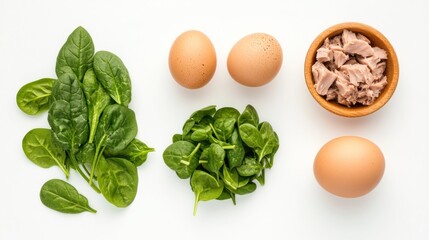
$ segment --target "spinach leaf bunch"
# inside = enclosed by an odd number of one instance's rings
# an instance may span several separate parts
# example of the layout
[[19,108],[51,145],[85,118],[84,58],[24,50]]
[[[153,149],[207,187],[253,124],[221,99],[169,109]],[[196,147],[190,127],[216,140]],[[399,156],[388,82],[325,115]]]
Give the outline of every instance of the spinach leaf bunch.
[[[137,167],[145,162],[149,153],[155,151],[137,138],[138,129],[135,114],[128,106],[131,101],[131,80],[127,69],[121,59],[113,53],[105,51],[95,52],[94,44],[90,35],[84,28],[78,27],[70,35],[60,50],[57,58],[55,70],[57,79],[43,78],[25,85],[18,91],[16,99],[18,107],[26,114],[35,115],[48,111],[48,122],[51,128],[37,128],[30,131],[26,134],[22,142],[22,147],[27,158],[40,167],[47,168],[57,165],[68,179],[71,169],[76,170],[89,184],[96,192],[101,193],[109,202],[118,207],[127,207],[132,203],[137,193],[138,181]],[[76,189],[65,181],[54,179],[44,184],[40,193],[41,202],[48,207],[64,213],[97,212],[88,205],[87,198],[78,193]]]
[[241,114],[236,108],[226,107],[216,110],[216,106],[212,105],[199,110],[193,113],[183,126],[181,134],[175,134],[172,139],[173,143],[167,147],[163,153],[164,162],[170,169],[174,170],[179,178],[184,179],[190,178],[190,185],[195,195],[194,210],[195,216],[199,201],[231,199],[234,205],[236,204],[236,196],[251,193],[256,190],[255,180],[264,186],[265,180],[265,170],[273,166],[274,157],[279,147],[279,137],[268,122],[260,122],[257,112],[253,106],[248,105]]

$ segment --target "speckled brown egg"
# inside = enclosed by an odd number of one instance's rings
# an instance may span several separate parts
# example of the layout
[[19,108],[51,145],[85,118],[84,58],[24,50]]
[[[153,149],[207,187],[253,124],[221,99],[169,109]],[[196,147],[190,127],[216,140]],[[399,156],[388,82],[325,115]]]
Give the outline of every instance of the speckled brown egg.
[[384,173],[385,165],[384,157],[380,149],[372,142],[364,138],[353,136],[343,136],[332,140],[327,143],[321,148],[316,157],[314,163],[314,173],[317,180],[324,189],[335,195],[348,198],[353,198],[362,196],[373,190],[377,185],[381,179]]
[[174,42],[169,53],[169,65],[170,71],[175,81],[184,87],[191,89],[195,89],[200,88],[207,84],[213,77],[216,67],[217,60],[214,46],[208,37],[202,32],[194,30],[190,30],[181,34]]
[[246,36],[237,42],[232,48],[229,54],[227,62],[228,71],[234,80],[246,86],[252,87],[256,87],[264,85],[273,80],[278,73],[281,67],[283,58],[282,50],[280,44],[273,36],[263,33],[255,33]]

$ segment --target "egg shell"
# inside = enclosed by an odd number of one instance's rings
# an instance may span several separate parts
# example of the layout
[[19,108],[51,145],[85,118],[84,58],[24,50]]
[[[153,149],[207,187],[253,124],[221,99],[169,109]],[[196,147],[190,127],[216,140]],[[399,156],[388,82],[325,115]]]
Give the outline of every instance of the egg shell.
[[228,56],[227,65],[228,70],[233,79],[246,86],[252,87],[256,87],[264,85],[273,80],[278,73],[282,65],[283,57],[282,49],[278,41],[271,35],[263,33],[255,33],[246,36],[238,41],[232,48]]
[[175,81],[184,87],[191,89],[195,89],[200,88],[207,84],[212,78],[215,72],[217,61],[215,49],[209,38],[202,32],[194,30],[183,32],[180,36],[179,35],[172,45],[169,55],[169,69]]
[[384,173],[385,165],[384,157],[377,145],[364,138],[352,136],[344,136],[332,140],[327,143],[321,148],[316,157],[314,163],[314,173],[317,180],[322,187],[329,192],[340,197],[353,198],[362,196],[373,190],[377,185],[381,179]]

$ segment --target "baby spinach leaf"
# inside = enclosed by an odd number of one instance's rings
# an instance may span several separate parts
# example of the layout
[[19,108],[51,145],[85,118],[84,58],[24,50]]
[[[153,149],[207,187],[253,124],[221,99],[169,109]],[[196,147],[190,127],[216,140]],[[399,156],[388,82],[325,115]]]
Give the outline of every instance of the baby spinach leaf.
[[58,55],[55,70],[58,77],[59,77],[65,73],[70,73],[70,70],[76,75],[78,80],[82,81],[85,73],[88,69],[92,67],[92,64],[94,52],[94,45],[91,37],[87,31],[82,27],[78,27],[72,32],[65,43],[62,47]]
[[96,131],[100,116],[102,113],[105,107],[109,105],[111,97],[106,93],[104,89],[98,81],[92,68],[85,73],[83,80],[82,88],[86,98],[88,109],[89,124],[90,128],[90,133],[88,142],[93,143]]
[[255,158],[252,158],[246,157],[242,165],[238,167],[237,166],[237,170],[238,174],[244,177],[246,177],[258,174],[262,169],[263,168]]
[[214,173],[218,176],[218,173],[221,167],[223,166],[224,162],[225,154],[225,150],[219,145],[215,143],[212,143],[208,149],[207,155],[208,159],[207,167],[209,171],[213,172]]
[[129,74],[127,69],[122,61],[119,57],[112,53],[107,51],[100,51],[95,54],[94,59],[93,67],[97,78],[106,91],[115,102],[124,106],[128,106],[131,100],[131,82]]
[[52,103],[48,115],[48,121],[52,129],[54,142],[60,145],[65,150],[71,151],[72,154],[75,154],[81,145],[87,141],[89,133],[88,116],[86,101],[82,90],[80,87],[80,83],[74,74],[63,74],[55,83],[52,90]]
[[214,117],[213,117],[215,120],[220,119],[226,119],[231,118],[237,120],[238,120],[239,116],[240,116],[240,112],[234,108],[230,107],[225,107],[218,109],[214,115]]
[[214,131],[213,131],[218,139],[225,142],[230,138],[234,129],[236,121],[236,119],[232,118],[219,118],[215,120],[213,126]]
[[188,119],[185,123],[182,129],[183,129],[183,131],[182,135],[186,136],[187,135],[191,132],[192,129],[195,124],[195,121],[192,119]]
[[264,146],[264,142],[262,137],[260,133],[256,127],[248,123],[245,123],[239,126],[239,133],[243,142],[248,146],[252,148],[261,148]]
[[247,105],[245,109],[238,119],[238,125],[241,125],[245,123],[248,123],[254,126],[255,127],[257,127],[259,123],[259,117],[257,113],[255,108],[251,105]]
[[232,189],[228,188],[232,193],[240,195],[243,195],[251,193],[255,191],[257,187],[255,183],[251,182],[250,182],[245,185],[241,187],[236,189]]
[[172,141],[173,143],[178,141],[182,140],[182,135],[180,134],[174,134],[172,138]]
[[215,105],[211,105],[211,106],[206,107],[194,112],[191,116],[190,119],[196,121],[194,122],[198,123],[206,116],[212,116],[216,111],[216,107]]
[[244,178],[239,176],[237,170],[238,169],[234,169],[230,170],[226,167],[224,165],[223,170],[223,180],[225,184],[225,186],[229,187],[229,189],[235,190],[246,185],[249,181],[249,178]]
[[217,181],[213,176],[203,171],[199,170],[195,170],[191,178],[191,186],[193,191],[195,195],[194,210],[194,215],[196,215],[198,205],[199,201],[207,201],[215,199],[219,197],[222,193],[224,187],[221,181]]
[[138,184],[138,176],[136,166],[128,160],[120,158],[109,158],[107,159],[102,156],[101,155],[97,169],[97,178],[101,192],[103,195],[109,202],[118,207],[126,207],[130,205],[135,198],[137,192]]
[[53,83],[54,85],[55,80],[50,78],[43,78],[26,84],[22,87],[20,89],[17,94],[16,99],[17,104],[20,109],[25,113],[31,115],[36,115],[48,110],[49,106],[49,99],[51,95],[52,89]]
[[227,156],[229,167],[230,169],[237,167],[241,165],[245,155],[245,150],[237,129],[234,129],[234,130],[228,142],[236,147],[232,149],[227,151]]
[[164,161],[169,168],[175,171],[178,176],[183,179],[190,177],[198,165],[199,154],[197,154],[198,150],[199,150],[200,144],[196,146],[190,142],[184,141],[177,141],[166,148],[163,154]]
[[148,154],[148,153],[156,151],[154,150],[156,149],[148,147],[145,143],[144,143],[136,138],[135,137],[127,146],[127,147],[119,151],[113,151],[109,149],[105,148],[107,149],[104,151],[105,156],[112,157],[116,157],[123,158],[130,161],[136,165],[137,167],[141,165],[146,161]]
[[86,211],[93,213],[97,211],[89,206],[87,198],[79,193],[73,186],[66,182],[62,180],[58,179],[51,179],[44,184],[41,189],[40,194],[40,198],[43,204],[49,208],[60,212],[67,213],[80,213]]
[[65,151],[60,147],[54,144],[52,138],[52,131],[49,129],[40,128],[36,128],[28,132],[24,137],[22,143],[22,147],[27,158],[40,167],[47,168],[51,167],[55,165],[59,166],[66,176],[67,178],[69,175],[69,171],[65,165],[66,157]]
[[138,130],[137,124],[134,111],[128,108],[118,104],[114,104],[106,107],[103,112],[98,125],[95,137],[96,150],[95,155],[92,166],[91,174],[89,179],[91,184],[97,165],[98,159],[103,153],[106,148],[110,151],[118,152],[126,148],[129,143],[136,137]]
[[208,125],[205,126],[199,125],[193,129],[193,131],[191,135],[191,140],[193,141],[200,142],[204,141],[208,139],[212,131],[211,127]]

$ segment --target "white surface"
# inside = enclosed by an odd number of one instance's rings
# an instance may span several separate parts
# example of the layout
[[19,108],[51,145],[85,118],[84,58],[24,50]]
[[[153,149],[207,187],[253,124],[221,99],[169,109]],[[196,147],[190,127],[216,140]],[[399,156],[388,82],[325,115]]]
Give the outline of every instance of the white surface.
[[[0,0],[0,71],[2,111],[0,121],[1,138],[0,197],[0,239],[219,239],[429,239],[429,162],[427,157],[429,126],[427,95],[428,84],[427,73],[429,5],[427,1],[229,1],[55,1],[22,1]],[[89,199],[91,206],[98,210],[97,214],[66,215],[50,210],[41,204],[38,194],[43,183],[51,178],[64,178],[59,168],[41,169],[27,160],[21,149],[21,141],[26,132],[35,127],[48,127],[46,116],[30,117],[20,112],[15,103],[15,96],[19,88],[26,83],[44,77],[55,77],[54,67],[57,53],[69,34],[79,25],[84,26],[92,36],[96,50],[109,50],[121,57],[131,74],[133,89],[132,107],[136,112],[140,131],[138,137],[157,150],[139,170],[139,192],[134,202],[128,209],[119,209],[107,203],[102,196],[98,195],[74,172],[69,181]],[[254,104],[262,120],[270,121],[279,135],[281,143],[274,167],[266,173],[266,185],[250,195],[237,197],[237,206],[229,201],[200,202],[197,217],[192,217],[193,195],[188,182],[180,180],[163,162],[162,151],[170,144],[172,135],[180,131],[183,123],[192,112],[207,105],[232,106],[242,111],[247,103]],[[331,114],[319,106],[307,91],[303,75],[303,63],[309,45],[321,31],[332,25],[347,21],[357,21],[371,25],[383,33],[396,49],[400,64],[400,81],[394,96],[384,108],[372,115],[357,119],[347,119]],[[322,145],[331,139],[343,135],[357,135],[370,139],[382,149],[386,159],[385,175],[378,187],[367,196],[356,199],[345,199],[334,197],[320,188],[313,176],[312,167],[314,156]],[[233,44],[242,37],[253,32],[266,32],[276,37],[283,47],[284,59],[282,68],[276,79],[266,86],[258,88],[247,88],[232,81],[226,69],[226,58]],[[192,91],[183,88],[174,82],[168,70],[167,58],[171,44],[181,32],[196,28],[207,34],[216,48],[218,60],[217,72],[211,82],[202,89]]]

